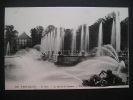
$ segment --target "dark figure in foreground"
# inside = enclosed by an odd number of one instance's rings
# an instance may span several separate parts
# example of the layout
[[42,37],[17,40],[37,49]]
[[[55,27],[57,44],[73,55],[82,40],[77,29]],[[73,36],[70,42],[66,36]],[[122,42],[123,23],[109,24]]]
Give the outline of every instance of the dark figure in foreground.
[[122,82],[122,80],[119,76],[112,73],[112,70],[108,69],[107,72],[103,71],[99,74],[100,77],[100,75],[105,73],[106,75],[107,76],[101,79],[107,81],[106,85],[109,86],[116,85],[120,85]]
[[[83,83],[81,83],[85,86],[109,86],[120,85],[124,84],[122,83],[122,79],[117,75],[114,75],[112,72],[112,70],[108,69],[106,73],[106,71],[100,71],[102,72],[98,75],[95,75],[91,76],[89,80],[83,80]],[[102,74],[106,74],[106,77],[101,78],[100,75]]]

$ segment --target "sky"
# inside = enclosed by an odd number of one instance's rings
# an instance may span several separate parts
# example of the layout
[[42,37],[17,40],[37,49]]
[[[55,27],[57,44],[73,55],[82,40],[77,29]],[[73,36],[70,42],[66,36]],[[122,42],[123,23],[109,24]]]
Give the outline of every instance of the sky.
[[71,29],[79,26],[80,25],[84,24],[91,25],[99,19],[104,17],[110,13],[114,11],[119,11],[120,13],[120,21],[124,20],[127,16],[128,18],[128,8],[112,7],[114,8],[106,7],[8,7],[6,8],[5,9],[5,25],[14,25],[15,31],[16,29],[19,33],[19,35],[25,32],[30,36],[31,33],[30,32],[31,29],[36,27],[37,26],[43,26],[45,30],[46,29],[48,25],[53,25],[56,27],[60,27],[69,28]]

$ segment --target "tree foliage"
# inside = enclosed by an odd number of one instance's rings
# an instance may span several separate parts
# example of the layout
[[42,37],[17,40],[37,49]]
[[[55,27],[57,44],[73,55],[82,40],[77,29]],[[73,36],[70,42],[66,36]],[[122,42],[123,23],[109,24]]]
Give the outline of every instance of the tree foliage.
[[11,44],[11,41],[17,38],[18,34],[17,30],[14,30],[14,26],[12,25],[6,25],[5,28],[5,37],[8,43],[9,41]]
[[14,26],[12,25],[6,25],[5,28],[5,39],[4,37],[5,41],[4,39],[5,44],[5,48],[6,50],[6,46],[8,42],[9,42],[11,49],[11,53],[16,52],[17,49],[16,40],[18,36],[18,31],[16,30],[14,30]]
[[50,25],[46,28],[45,32],[47,33],[55,30],[56,27],[54,25]]
[[31,32],[32,42],[32,46],[37,45],[35,44],[40,44],[41,43],[41,39],[42,35],[44,32],[44,28],[41,26],[37,26],[36,28],[32,28],[30,32]]
[[71,50],[72,37],[72,30],[70,29],[66,29],[65,31],[64,44],[64,50]]

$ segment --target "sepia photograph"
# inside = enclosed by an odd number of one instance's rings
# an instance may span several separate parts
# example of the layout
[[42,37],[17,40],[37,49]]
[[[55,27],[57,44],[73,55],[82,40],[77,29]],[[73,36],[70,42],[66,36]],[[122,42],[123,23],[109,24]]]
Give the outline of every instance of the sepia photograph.
[[4,63],[5,85],[5,90],[46,90],[85,89],[95,89],[118,88],[129,88],[129,37],[129,14],[128,7],[5,7],[4,36]]

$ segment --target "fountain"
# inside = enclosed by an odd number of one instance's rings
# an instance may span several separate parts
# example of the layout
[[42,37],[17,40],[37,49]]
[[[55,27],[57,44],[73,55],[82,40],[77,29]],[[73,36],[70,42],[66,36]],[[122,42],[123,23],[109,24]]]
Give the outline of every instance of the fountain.
[[84,29],[83,31],[84,27],[82,24],[81,34],[81,38],[80,45],[80,51],[81,53],[84,52],[84,41],[83,43],[84,39]]
[[[38,51],[29,49],[31,50],[27,51],[26,55],[21,54],[23,59],[21,59],[16,57],[13,61],[12,63],[11,60],[7,60],[6,59],[6,64],[8,65],[12,64],[13,68],[5,68],[5,85],[6,89],[15,89],[9,84],[12,84],[12,86],[15,86],[17,82],[20,86],[23,86],[27,84],[39,86],[35,89],[43,89],[38,87],[43,84],[44,85],[49,86],[49,88],[54,89],[56,88],[50,87],[55,85],[58,86],[70,86],[72,85],[77,86],[82,85],[82,80],[84,79],[88,79],[92,76],[90,75],[98,74],[103,70],[111,69],[114,73],[118,73],[119,70],[119,72],[120,74],[125,75],[125,74],[120,71],[121,70],[119,66],[119,69],[118,66],[118,62],[110,57],[108,56],[95,57],[87,60],[78,64],[73,67],[66,67],[62,65],[62,68],[58,67],[54,64],[48,61],[38,61],[34,59],[31,58],[33,57],[28,57],[28,55],[33,54],[31,55],[36,55],[36,51],[37,53]],[[118,72],[116,69],[117,67],[118,69]],[[123,79],[126,77],[122,77]],[[85,87],[84,87],[82,88],[87,88]],[[10,61],[10,63],[8,62]],[[18,89],[20,89],[19,87]],[[29,53],[31,54],[28,54]]]
[[116,12],[116,40],[117,38],[116,43],[116,51],[119,52],[120,51],[120,47],[121,43],[119,42],[121,42],[120,31],[120,25],[119,12]]
[[54,32],[55,31],[51,31],[51,40],[50,38],[51,42],[51,56],[52,54],[53,48],[53,44],[54,36],[53,38]]
[[112,32],[111,35],[112,33],[111,38],[111,43],[114,49],[116,49],[116,34],[115,30],[115,26],[114,22],[115,23],[113,18],[112,28]]
[[55,49],[55,41],[56,35],[55,37],[56,34],[54,29],[53,32],[53,49],[52,50],[54,55]]
[[86,29],[85,40],[85,51],[86,53],[89,52],[89,29],[88,25],[86,25]]
[[64,49],[64,34],[65,36],[64,32],[64,28],[62,26],[61,30],[60,34],[61,32],[61,49],[63,55]]
[[97,56],[100,56],[101,49],[102,43],[102,39],[103,31],[102,27],[103,29],[102,24],[102,22],[101,22],[99,27],[99,31],[98,42],[98,47]]
[[55,35],[56,33],[55,38],[55,42],[54,55],[55,55],[54,59],[55,63],[57,61],[58,53],[61,49],[61,40],[59,28],[58,29],[57,27],[56,31]]
[[121,40],[120,31],[120,25],[119,12],[115,12],[115,18],[113,19],[112,28],[111,42],[112,45],[114,49],[118,52],[120,51]]
[[[6,58],[5,62],[9,67],[12,63],[13,68],[5,68],[5,77],[6,75],[5,87],[9,89],[10,83],[15,86],[16,85],[16,81],[12,80],[14,78],[22,80],[21,79],[19,78],[24,76],[28,79],[25,79],[25,77],[23,82],[20,81],[18,82],[20,86],[25,86],[24,82],[27,84],[27,83],[31,85],[33,84],[37,85],[38,83],[37,82],[50,87],[53,86],[58,86],[62,85],[62,86],[66,85],[67,86],[71,85],[75,86],[75,84],[78,86],[82,84],[82,80],[84,79],[88,79],[92,74],[98,74],[103,70],[111,69],[114,72],[118,74],[123,74],[120,69],[124,68],[125,64],[124,62],[120,62],[116,51],[120,51],[120,31],[119,14],[117,13],[115,18],[113,19],[112,28],[111,45],[103,45],[103,39],[102,41],[103,33],[103,25],[102,21],[99,25],[98,45],[97,50],[95,53],[97,53],[97,56],[84,59],[86,60],[82,62],[79,60],[83,58],[81,57],[87,57],[89,56],[84,54],[89,52],[89,37],[89,29],[88,25],[86,25],[86,29],[82,24],[81,33],[81,40],[79,44],[80,46],[80,53],[83,55],[78,55],[74,54],[74,51],[76,51],[76,28],[73,29],[71,50],[73,54],[69,55],[66,55],[63,53],[64,49],[64,38],[65,34],[64,32],[64,28],[58,28],[53,31],[50,32],[45,34],[44,35],[41,39],[41,49],[41,53],[39,51],[32,49],[32,48],[19,51],[14,56],[14,61],[10,61],[12,60]],[[58,67],[57,65],[50,62],[48,62],[52,60],[54,62],[58,62],[60,59],[62,64],[63,62],[68,63],[73,65],[70,65],[75,67],[66,67],[66,64],[62,65],[62,68]],[[41,59],[42,54],[40,54],[45,52],[45,55],[49,61],[43,61],[37,59]],[[9,41],[7,45],[6,55],[10,55],[10,46]],[[10,80],[9,82],[7,82],[8,78],[9,78],[14,82],[12,84]]]
[[73,56],[76,50],[76,28],[73,29],[72,39],[72,43],[71,48],[73,49],[71,49]]
[[55,28],[54,33],[54,41],[53,45],[54,43],[53,54],[53,61],[57,61],[57,54],[58,56],[57,51],[58,53],[57,44],[57,28]]
[[[89,56],[89,45],[90,39],[89,41],[90,35],[89,31],[89,27],[86,23],[86,26],[82,25],[81,27],[81,31],[80,44],[80,52],[77,57],[76,53],[75,55],[76,47],[76,40],[77,42],[76,33],[76,28],[73,29],[72,33],[72,37],[71,50],[68,51],[68,55],[67,53],[64,53],[64,40],[65,34],[64,29],[63,27],[55,29],[55,31],[51,31],[51,32],[45,34],[44,38],[42,38],[42,42],[41,44],[44,50],[41,51],[44,52],[45,52],[48,57],[49,60],[53,60],[54,62],[58,61],[58,56],[63,57],[64,57],[63,59],[67,58],[69,55],[69,58],[78,57],[83,56],[88,58]],[[103,49],[108,49],[113,51],[112,54],[114,59],[119,62],[119,59],[117,53],[114,51],[119,51],[120,49],[120,27],[119,18],[119,14],[117,11],[113,20],[112,27],[111,44],[114,47],[109,47],[107,46]],[[97,49],[96,56],[102,56],[102,50],[104,46],[103,45],[103,23],[102,21],[99,25],[99,31],[98,36]],[[73,59],[68,59],[71,60]],[[117,42],[116,40],[117,38]],[[110,49],[111,48],[113,49]]]
[[6,51],[6,56],[10,55],[10,45],[8,41]]
[[106,45],[102,46],[104,47],[111,51],[112,53],[112,54],[117,62],[119,62],[119,59],[117,53],[111,45]]
[[48,41],[49,51],[48,52],[49,60],[51,60],[51,32],[49,32],[48,35]]

